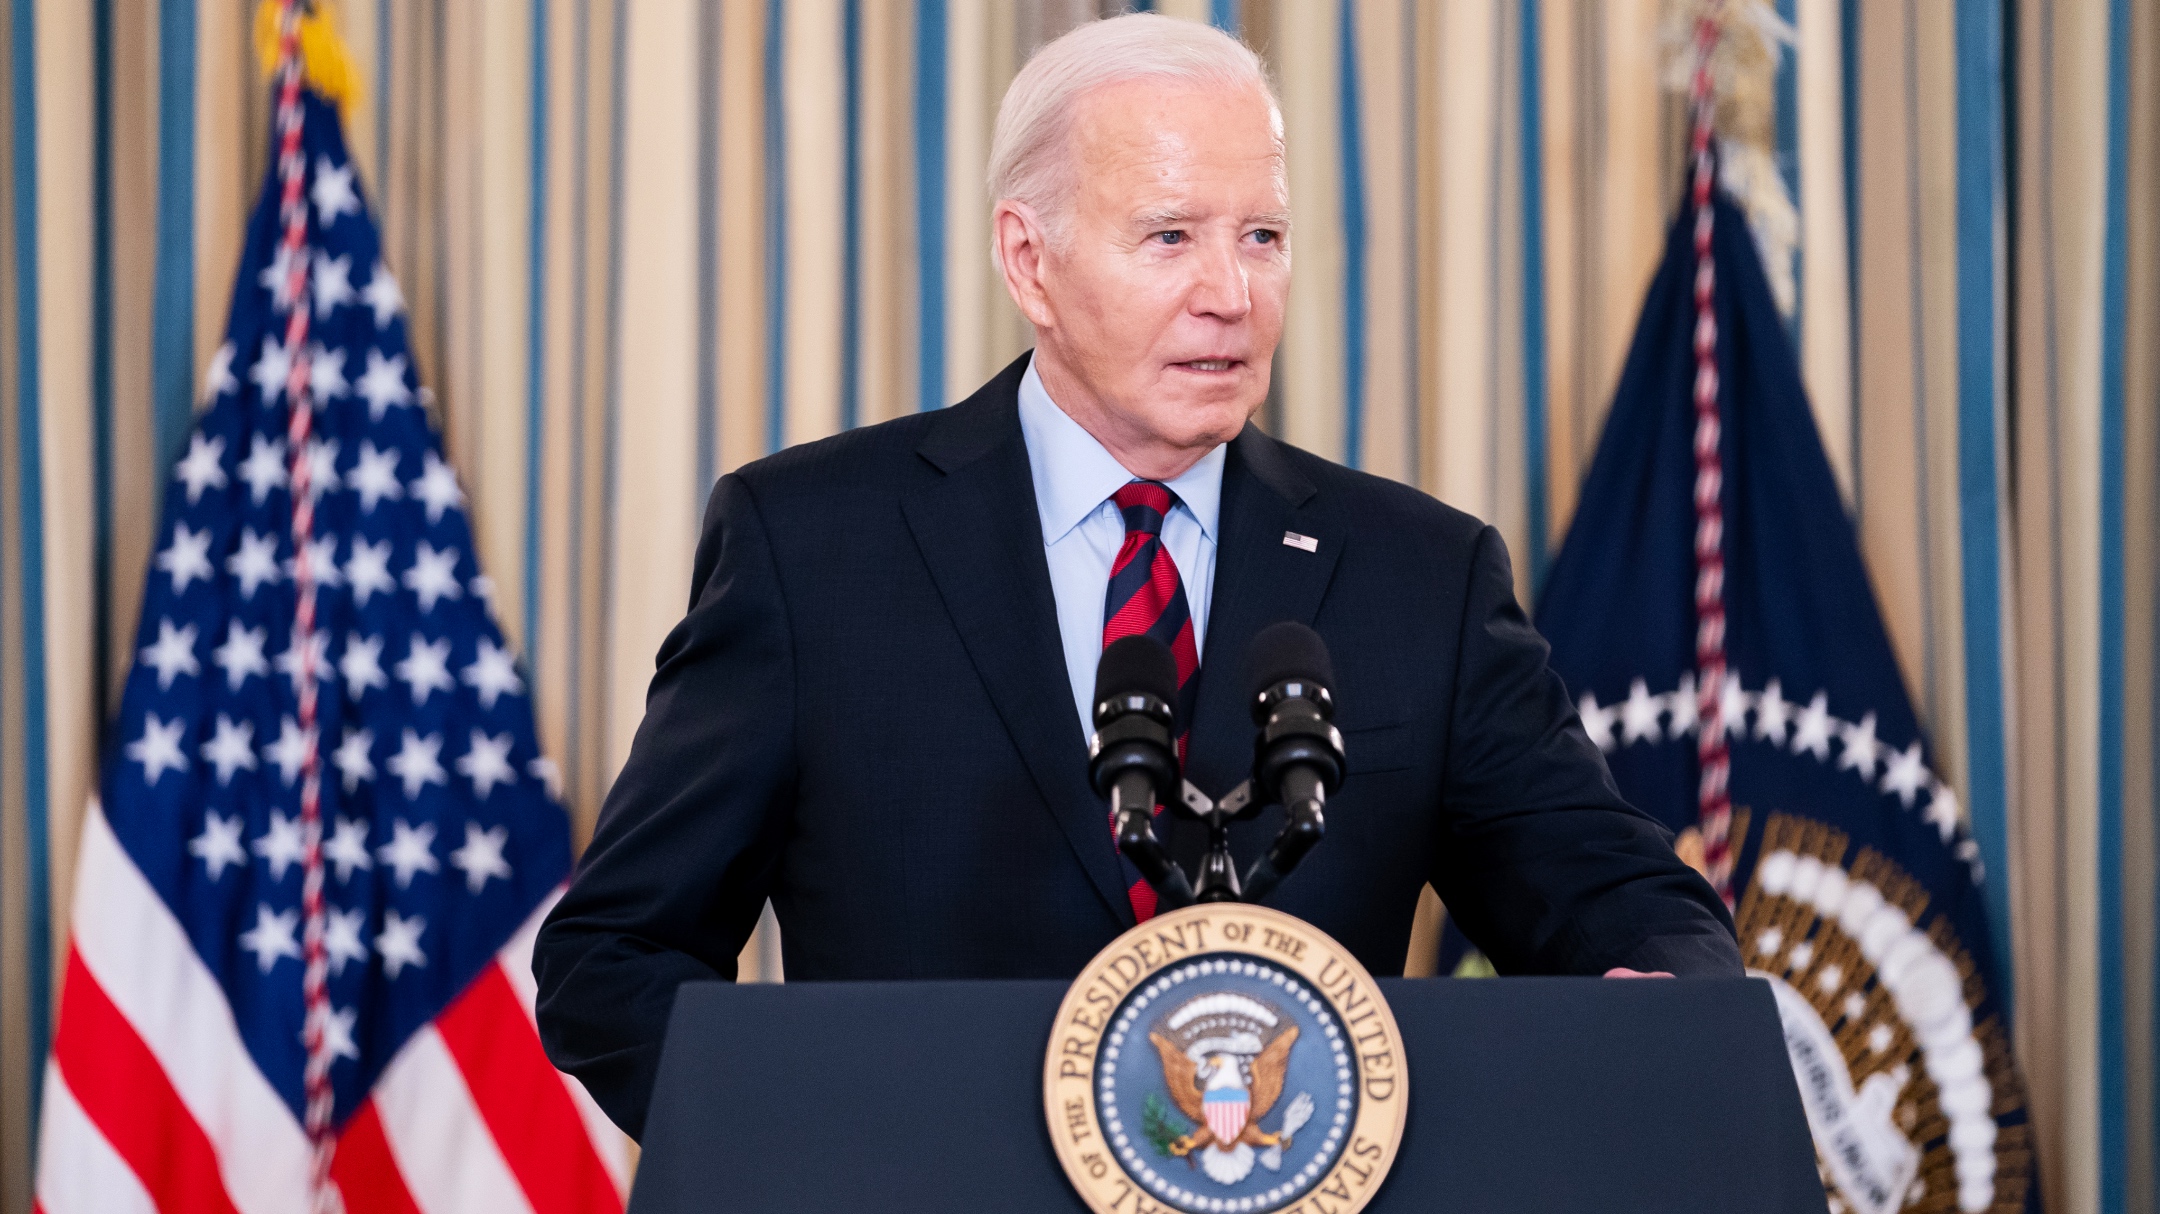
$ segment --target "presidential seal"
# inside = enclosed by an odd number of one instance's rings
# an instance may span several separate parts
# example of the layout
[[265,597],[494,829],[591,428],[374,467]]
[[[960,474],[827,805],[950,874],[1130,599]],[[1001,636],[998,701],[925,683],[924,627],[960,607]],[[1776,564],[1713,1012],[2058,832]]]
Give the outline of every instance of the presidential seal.
[[1299,919],[1258,905],[1221,902],[1193,905],[1158,916],[1126,932],[1089,963],[1060,1006],[1044,1065],[1044,1098],[1049,1131],[1062,1165],[1081,1196],[1097,1214],[1356,1214],[1376,1193],[1398,1151],[1407,1112],[1407,1074],[1398,1027],[1370,975],[1343,946]]

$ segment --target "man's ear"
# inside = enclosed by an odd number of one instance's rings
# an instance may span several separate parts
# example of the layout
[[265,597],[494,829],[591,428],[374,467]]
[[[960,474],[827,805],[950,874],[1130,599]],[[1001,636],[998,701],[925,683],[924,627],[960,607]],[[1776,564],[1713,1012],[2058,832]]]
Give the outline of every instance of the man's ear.
[[993,244],[1007,289],[1019,312],[1037,328],[1050,328],[1053,320],[1045,283],[1047,238],[1039,217],[1030,206],[1008,199],[997,202],[992,214]]

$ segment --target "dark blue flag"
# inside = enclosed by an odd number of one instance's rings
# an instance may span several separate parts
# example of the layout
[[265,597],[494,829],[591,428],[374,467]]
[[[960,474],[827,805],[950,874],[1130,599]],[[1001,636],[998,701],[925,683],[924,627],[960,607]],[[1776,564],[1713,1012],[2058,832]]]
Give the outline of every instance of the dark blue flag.
[[2039,1207],[2031,1140],[1981,896],[1979,855],[1910,703],[1744,215],[1722,198],[1714,202],[1712,243],[1724,581],[1726,679],[1709,700],[1697,693],[1696,214],[1683,208],[1651,291],[1572,525],[1538,606],[1537,623],[1624,795],[1679,834],[1679,851],[1701,866],[1699,730],[1723,729],[1730,752],[1732,894],[1745,962],[1772,982],[1834,1213],[1887,1214],[1903,1209],[2020,1212]]

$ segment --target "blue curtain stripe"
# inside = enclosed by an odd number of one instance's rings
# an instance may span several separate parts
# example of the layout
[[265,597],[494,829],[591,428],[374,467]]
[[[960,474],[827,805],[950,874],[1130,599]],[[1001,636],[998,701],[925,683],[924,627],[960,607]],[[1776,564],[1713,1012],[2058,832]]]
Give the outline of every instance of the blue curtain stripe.
[[[2003,420],[1998,404],[1997,366],[2002,332],[1996,310],[2004,193],[2002,95],[2003,66],[2001,14],[1990,6],[1959,5],[1955,17],[1957,152],[1956,189],[1959,504],[1969,766],[1968,814],[1987,874],[1986,895],[1999,973],[2011,974],[2007,776],[2002,751],[2006,739],[2002,643],[1998,433]],[[2014,984],[2004,983],[2005,1011],[2013,1013]]]

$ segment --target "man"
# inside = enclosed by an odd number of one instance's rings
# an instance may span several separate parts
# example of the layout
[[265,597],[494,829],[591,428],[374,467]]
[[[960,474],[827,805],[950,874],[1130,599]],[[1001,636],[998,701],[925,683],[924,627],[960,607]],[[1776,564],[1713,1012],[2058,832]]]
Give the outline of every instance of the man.
[[[721,478],[695,560],[691,610],[662,646],[644,720],[576,879],[538,938],[539,1023],[550,1054],[633,1136],[640,1131],[676,986],[726,977],[768,897],[778,913],[789,979],[1068,978],[1116,934],[1153,911],[1153,896],[1115,849],[1105,804],[1089,787],[1085,749],[1094,666],[1107,638],[1153,630],[1178,652],[1188,778],[1219,794],[1248,774],[1253,746],[1241,660],[1254,633],[1279,620],[1309,621],[1331,646],[1350,775],[1328,807],[1328,837],[1269,901],[1339,939],[1375,974],[1400,973],[1416,900],[1428,881],[1503,973],[1740,973],[1726,910],[1654,823],[1622,802],[1514,597],[1498,533],[1412,489],[1347,470],[1268,438],[1247,422],[1265,397],[1290,281],[1291,229],[1280,118],[1259,61],[1234,39],[1203,26],[1136,14],[1078,28],[1031,59],[1003,101],[992,148],[994,253],[1038,346],[961,404],[796,448]],[[1282,821],[1279,808],[1232,832],[1241,866],[1263,851]],[[1189,866],[1204,844],[1201,828],[1165,815],[1165,844]]]

